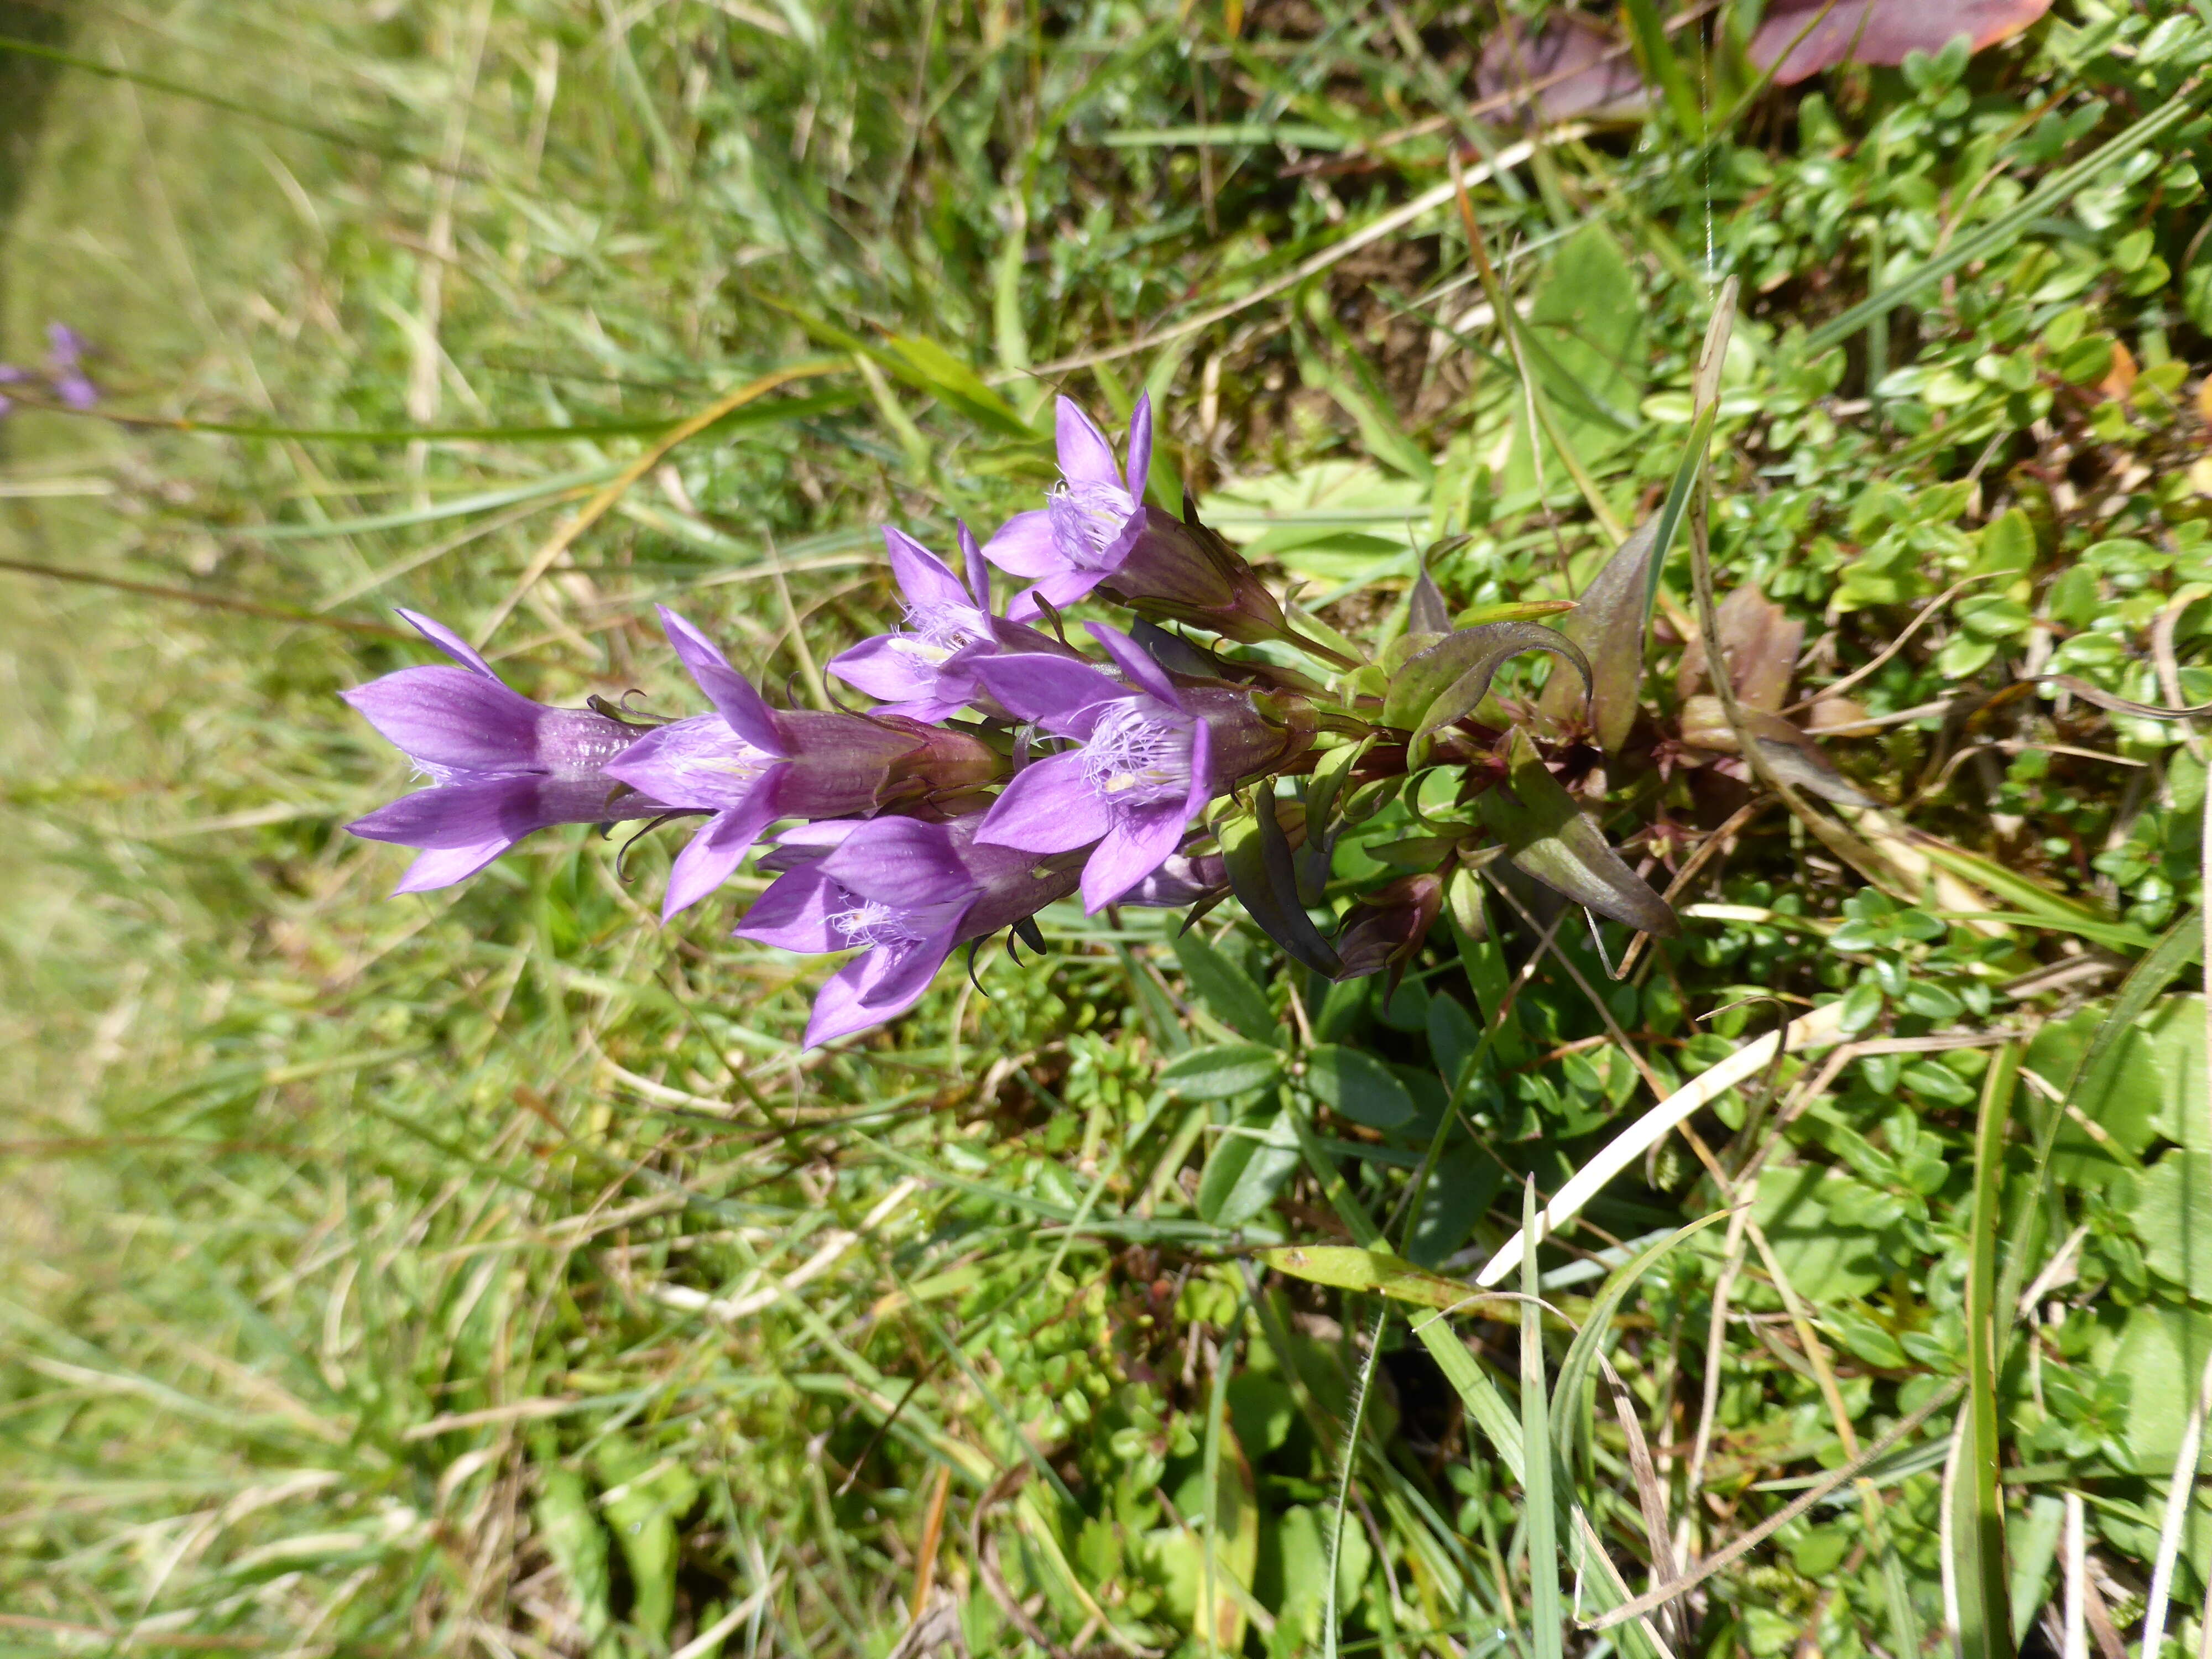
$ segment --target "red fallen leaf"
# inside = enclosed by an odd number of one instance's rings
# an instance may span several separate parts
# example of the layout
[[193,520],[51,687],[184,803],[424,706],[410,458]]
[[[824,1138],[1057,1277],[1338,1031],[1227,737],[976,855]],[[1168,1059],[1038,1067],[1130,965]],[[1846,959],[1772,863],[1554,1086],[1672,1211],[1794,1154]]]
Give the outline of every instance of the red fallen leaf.
[[[1936,55],[1954,37],[1965,33],[1976,52],[2025,28],[2047,12],[2051,0],[1840,0],[1821,17],[1822,0],[1782,0],[1778,9],[1766,17],[1750,44],[1750,56],[1763,70],[1789,54],[1774,77],[1781,84],[1791,84],[1844,61],[1896,66],[1913,50]],[[1805,39],[1790,47],[1802,32]]]
[[[1717,608],[1717,640],[1730,668],[1730,679],[1740,702],[1751,710],[1778,712],[1784,703],[1802,642],[1803,627],[1753,586],[1747,584],[1731,592]],[[1702,641],[1692,639],[1686,647],[1677,669],[1677,696],[1686,699],[1697,695],[1705,685],[1707,676]]]
[[1557,12],[1531,37],[1516,19],[1509,19],[1487,41],[1476,68],[1475,86],[1485,109],[1510,104],[1516,115],[1524,115],[1532,102],[1538,119],[1547,122],[1577,117],[1597,121],[1639,119],[1648,108],[1648,98],[1632,58],[1613,33],[1597,20],[1577,12]]

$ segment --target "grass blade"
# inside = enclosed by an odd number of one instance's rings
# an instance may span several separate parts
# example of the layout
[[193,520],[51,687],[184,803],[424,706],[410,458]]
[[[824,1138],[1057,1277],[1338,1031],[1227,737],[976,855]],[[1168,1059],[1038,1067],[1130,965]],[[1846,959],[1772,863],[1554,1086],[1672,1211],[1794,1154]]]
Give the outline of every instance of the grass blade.
[[1997,1223],[2000,1216],[2006,1139],[2020,1057],[2019,1045],[2008,1043],[2000,1049],[1986,1072],[1977,1129],[1967,1288],[1968,1384],[1966,1436],[1954,1500],[1960,1635],[1963,1659],[2011,1659],[2013,1647],[2005,1553],[2004,1515],[1999,1484],[1998,1348],[1994,1307]]
[[2122,1037],[2168,984],[2203,951],[2205,914],[2200,908],[2175,922],[2137,963],[2123,983],[2108,1015],[2097,1030],[2069,1081],[2064,1100],[2046,1112],[2038,1133],[2030,1189],[2020,1201],[2008,1230],[1999,1285],[1992,1306],[1996,1354],[2005,1354],[2040,1224],[2051,1177],[2050,1165],[2059,1128],[2067,1121],[2067,1111],[2093,1079],[2100,1079]]
[[1524,1184],[1522,1218],[1521,1370],[1522,1440],[1528,1452],[1522,1479],[1529,1577],[1533,1659],[1563,1659],[1564,1616],[1559,1576],[1559,1565],[1547,1377],[1542,1345],[1540,1286],[1537,1259],[1538,1209],[1534,1182]]

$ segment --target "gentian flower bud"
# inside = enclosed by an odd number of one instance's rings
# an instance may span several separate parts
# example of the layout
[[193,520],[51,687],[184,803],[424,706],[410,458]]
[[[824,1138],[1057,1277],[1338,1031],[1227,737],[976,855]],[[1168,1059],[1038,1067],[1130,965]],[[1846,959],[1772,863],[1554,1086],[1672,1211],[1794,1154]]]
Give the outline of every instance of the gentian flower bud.
[[771,708],[699,629],[663,606],[659,612],[672,644],[719,712],[674,722],[644,735],[617,761],[609,774],[679,811],[704,811],[711,815],[674,862],[664,902],[664,919],[672,917],[724,882],[766,827],[779,818],[831,818],[872,813],[902,801],[927,806],[934,797],[973,790],[996,777],[1002,763],[995,752],[973,737],[902,719]]
[[941,720],[984,696],[974,669],[979,660],[1003,651],[1052,652],[1061,649],[1054,640],[1036,629],[994,617],[989,604],[989,568],[964,522],[957,532],[966,568],[965,583],[941,559],[901,531],[887,526],[883,532],[893,569],[907,603],[904,630],[872,637],[831,659],[827,671],[884,703],[874,712],[929,722]]
[[1097,843],[1085,868],[1082,889],[1086,910],[1095,912],[1128,892],[1177,851],[1190,824],[1210,800],[1241,779],[1287,758],[1300,727],[1271,724],[1245,692],[1225,687],[1180,688],[1141,648],[1120,631],[1094,623],[1091,629],[1130,684],[1118,682],[1092,666],[1053,656],[1012,654],[982,661],[977,672],[1000,703],[1050,732],[1081,740],[1081,748],[1034,763],[1015,775],[983,819],[979,842],[1055,854]]
[[1366,976],[1389,969],[1392,991],[1441,913],[1444,897],[1444,878],[1431,872],[1401,878],[1363,898],[1347,913],[1334,944],[1343,968],[1334,977],[1340,981]]
[[1225,858],[1219,854],[1191,856],[1177,854],[1169,856],[1159,867],[1125,893],[1119,902],[1145,908],[1177,908],[1225,896],[1231,888]]
[[936,824],[903,817],[813,825],[785,838],[775,858],[786,870],[751,906],[738,936],[804,953],[860,949],[818,992],[805,1041],[815,1047],[895,1018],[918,1000],[954,948],[1024,919],[1077,888],[1082,852],[1043,858],[977,841],[975,817]]
[[1097,590],[1147,616],[1186,621],[1235,639],[1252,641],[1290,636],[1281,609],[1247,563],[1213,532],[1144,503],[1152,447],[1152,413],[1148,395],[1139,397],[1131,416],[1126,471],[1116,470],[1111,446],[1098,428],[1067,398],[1057,400],[1056,431],[1063,483],[1045,507],[1015,515],[983,547],[985,557],[1006,570],[1035,583],[1009,606],[1009,617],[1023,622],[1040,614],[1044,603],[1060,609]]
[[607,772],[605,765],[638,740],[643,730],[590,709],[548,708],[507,688],[475,648],[430,618],[404,609],[398,613],[460,665],[404,669],[341,694],[434,783],[346,826],[356,836],[423,848],[394,891],[428,891],[464,880],[536,830],[562,823],[598,823],[653,816],[665,810],[659,802],[636,793]]

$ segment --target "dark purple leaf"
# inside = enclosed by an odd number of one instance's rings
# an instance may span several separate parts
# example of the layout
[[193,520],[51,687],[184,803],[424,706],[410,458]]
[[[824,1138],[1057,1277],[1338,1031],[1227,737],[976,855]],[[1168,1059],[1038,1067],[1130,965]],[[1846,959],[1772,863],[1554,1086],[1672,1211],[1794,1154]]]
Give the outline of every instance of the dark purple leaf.
[[1547,768],[1528,738],[1516,729],[1512,739],[1510,771],[1506,781],[1485,792],[1477,801],[1487,824],[1506,848],[1509,860],[1527,875],[1598,914],[1640,931],[1672,938],[1680,932],[1679,921],[1665,901],[1625,863]]
[[[1656,591],[1656,572],[1652,556],[1660,525],[1656,515],[1631,532],[1579,596],[1577,610],[1561,624],[1561,634],[1588,653],[1595,678],[1589,692],[1592,721],[1601,748],[1609,754],[1619,751],[1634,720],[1644,674],[1650,614]],[[1554,720],[1570,720],[1581,711],[1575,684],[1557,675],[1545,689],[1540,706]]]
[[1476,90],[1486,106],[1495,109],[1501,101],[1514,118],[1554,122],[1574,117],[1597,121],[1636,121],[1647,111],[1649,98],[1632,58],[1613,33],[1595,19],[1573,11],[1555,12],[1532,36],[1513,18],[1492,34],[1477,64]]

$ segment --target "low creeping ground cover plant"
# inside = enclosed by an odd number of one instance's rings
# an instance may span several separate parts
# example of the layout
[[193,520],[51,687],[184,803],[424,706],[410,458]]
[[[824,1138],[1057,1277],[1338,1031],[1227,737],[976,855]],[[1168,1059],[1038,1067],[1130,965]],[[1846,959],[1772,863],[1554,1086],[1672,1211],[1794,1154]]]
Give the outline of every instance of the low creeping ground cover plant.
[[2206,1641],[2212,1522],[2198,1480],[2212,1358],[2212,1149],[2202,957],[2212,583],[2211,26],[2179,5],[1521,5],[873,6],[859,0],[602,9],[501,4],[1,14],[0,556],[7,1127],[0,1158],[0,1644],[104,1650],[705,1659],[714,1654],[1272,1656],[2163,1659]]

